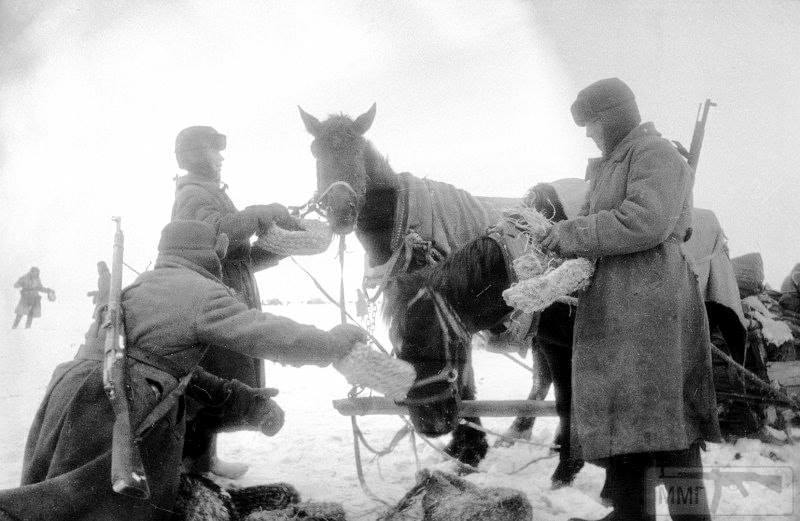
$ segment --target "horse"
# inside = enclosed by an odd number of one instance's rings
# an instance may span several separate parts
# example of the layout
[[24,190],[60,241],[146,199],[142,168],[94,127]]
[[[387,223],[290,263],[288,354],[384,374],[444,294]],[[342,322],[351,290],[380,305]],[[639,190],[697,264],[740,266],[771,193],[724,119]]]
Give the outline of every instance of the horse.
[[[513,255],[502,235],[495,230],[477,237],[439,263],[411,273],[399,275],[393,281],[394,298],[387,303],[386,314],[395,318],[393,324],[400,348],[398,357],[413,365],[421,381],[430,382],[423,386],[415,385],[409,392],[408,406],[412,422],[420,432],[434,437],[454,430],[454,438],[465,434],[459,431],[458,402],[461,387],[469,381],[471,336],[478,331],[495,329],[514,310],[503,300],[502,293],[517,280],[511,265]],[[571,456],[569,448],[569,417],[572,329],[574,310],[569,304],[556,302],[539,315],[536,341],[537,370],[528,400],[543,400],[551,383],[555,384],[557,410],[561,424],[555,442],[559,447],[559,462],[551,477],[554,488],[569,485],[583,466],[583,461]],[[550,220],[561,220],[566,218],[561,200],[549,184],[541,183],[531,189],[524,201]],[[529,439],[534,418],[518,417],[507,432],[516,437]],[[470,447],[480,445],[479,437],[472,435],[462,438],[465,456],[474,456],[476,451]],[[443,381],[437,375],[449,375]],[[444,320],[441,315],[450,316],[450,320]]]
[[[369,269],[378,271],[383,268],[382,287],[391,288],[390,277],[398,273],[415,271],[445,258],[453,251],[481,233],[499,217],[499,208],[519,204],[517,199],[477,198],[448,184],[414,177],[407,173],[396,173],[386,160],[364,136],[374,121],[377,107],[374,103],[368,111],[353,119],[343,114],[332,115],[322,122],[298,107],[305,128],[314,137],[310,149],[316,160],[317,188],[313,203],[327,219],[334,233],[342,235],[354,232],[365,249]],[[458,425],[446,452],[465,463],[476,465],[485,455],[488,448],[484,433],[464,425]],[[460,399],[474,399],[474,385],[470,372],[459,371],[459,379],[467,378],[459,388]],[[386,288],[384,296],[385,307],[403,315],[402,309],[393,305],[394,291]],[[428,220],[435,213],[442,222]],[[480,425],[479,418],[468,418],[471,422]],[[400,320],[400,316],[393,316],[389,322]]]

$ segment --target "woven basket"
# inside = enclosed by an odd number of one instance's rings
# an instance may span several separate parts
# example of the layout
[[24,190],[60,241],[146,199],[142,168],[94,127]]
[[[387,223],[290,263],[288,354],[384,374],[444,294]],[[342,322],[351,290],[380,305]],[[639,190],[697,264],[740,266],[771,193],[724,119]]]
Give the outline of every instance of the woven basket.
[[357,344],[349,354],[333,364],[336,369],[345,376],[349,384],[367,387],[383,394],[387,397],[396,400],[401,400],[405,398],[416,377],[415,369],[408,363],[371,349],[364,344]]
[[288,230],[273,223],[267,231],[255,241],[254,246],[272,253],[285,256],[296,255],[313,255],[322,253],[328,249],[332,239],[332,229],[327,223],[318,220],[306,219],[295,219],[298,225],[303,230]]
[[53,302],[56,300],[56,294],[55,290],[51,289],[48,289],[46,292],[48,301]]

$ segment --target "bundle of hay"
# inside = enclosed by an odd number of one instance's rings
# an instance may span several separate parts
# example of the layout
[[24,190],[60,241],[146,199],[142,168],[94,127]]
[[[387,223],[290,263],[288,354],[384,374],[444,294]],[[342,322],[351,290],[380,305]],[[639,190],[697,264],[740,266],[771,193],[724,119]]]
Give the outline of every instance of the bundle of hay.
[[293,218],[296,225],[292,230],[280,226],[274,222],[267,231],[256,240],[253,246],[275,254],[284,256],[297,255],[312,255],[322,253],[328,249],[332,239],[332,229],[327,223],[318,220]]
[[370,349],[367,345],[359,343],[353,348],[349,354],[333,364],[334,368],[344,375],[348,382],[352,385],[367,387],[381,393],[394,400],[401,400],[405,398],[416,377],[415,369],[408,363],[380,352]]
[[482,488],[454,475],[438,471],[431,472],[426,469],[419,472],[417,476],[417,484],[402,498],[398,504],[378,520],[381,521],[406,521],[410,519],[421,519],[425,521],[529,521],[533,519],[532,506],[523,492],[514,489],[497,487]]
[[501,230],[509,250],[513,258],[512,265],[519,281],[503,292],[504,299],[509,306],[526,313],[535,313],[541,311],[559,299],[586,287],[594,272],[594,262],[581,258],[564,260],[542,251],[539,243],[553,224],[534,208],[527,207],[504,213],[504,219],[495,227]]
[[568,259],[556,267],[548,270],[541,274],[521,281],[503,292],[504,299],[508,305],[520,310],[528,312],[540,312],[561,298],[587,287],[594,272],[594,263],[584,258]]

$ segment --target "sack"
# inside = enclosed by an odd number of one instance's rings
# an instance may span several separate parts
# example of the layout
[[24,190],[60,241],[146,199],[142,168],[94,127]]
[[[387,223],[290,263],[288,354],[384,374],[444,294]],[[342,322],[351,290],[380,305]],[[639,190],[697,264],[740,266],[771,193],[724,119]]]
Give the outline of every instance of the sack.
[[764,285],[764,270],[762,256],[758,253],[749,253],[731,259],[735,277],[739,289],[740,297],[743,298],[760,293],[763,289]]

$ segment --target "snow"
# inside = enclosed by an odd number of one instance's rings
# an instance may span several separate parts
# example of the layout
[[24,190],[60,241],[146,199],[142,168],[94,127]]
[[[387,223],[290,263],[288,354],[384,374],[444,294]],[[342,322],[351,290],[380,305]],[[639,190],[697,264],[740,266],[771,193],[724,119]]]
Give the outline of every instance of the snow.
[[[253,432],[222,434],[219,445],[221,458],[249,463],[250,471],[235,484],[244,486],[281,481],[294,484],[305,499],[342,502],[350,520],[375,520],[386,508],[361,490],[355,469],[350,421],[336,412],[330,401],[345,397],[349,389],[344,377],[332,368],[291,368],[267,362],[267,385],[281,389],[277,399],[286,412],[286,423],[282,431],[272,438]],[[0,337],[0,351],[3,360],[0,375],[6,384],[0,393],[3,420],[0,424],[0,459],[7,470],[0,477],[0,488],[13,487],[18,483],[27,432],[55,365],[73,357],[90,319],[85,303],[62,301],[44,307],[42,319],[35,321],[31,329],[6,330]],[[592,465],[585,466],[571,487],[550,491],[550,476],[558,460],[552,456],[526,466],[531,460],[548,456],[548,445],[558,424],[555,418],[537,418],[532,441],[542,445],[518,444],[510,448],[491,449],[481,466],[482,471],[466,477],[479,486],[505,486],[521,490],[530,498],[536,520],[565,520],[571,517],[602,518],[609,510],[598,501],[605,471]],[[729,482],[723,484],[715,519],[726,519],[733,515],[737,521],[756,519],[784,520],[800,519],[797,479],[800,474],[800,449],[790,445],[768,445],[756,440],[741,440],[735,444],[710,445],[703,458],[708,473],[717,468],[728,475],[736,471],[747,471],[766,476],[780,476],[778,492],[752,481],[743,482],[746,495]],[[414,485],[417,465],[408,439],[402,440],[392,453],[376,460],[362,447],[366,479],[374,495],[393,505]],[[503,357],[477,349],[475,359],[479,398],[491,399],[518,399],[528,394],[531,375]],[[264,310],[327,328],[338,322],[338,311],[331,305],[294,304],[268,307]],[[390,416],[359,417],[358,424],[374,448],[384,448],[403,424],[399,418]],[[419,438],[415,439],[420,466],[450,471],[454,467]],[[503,432],[512,419],[488,417],[484,423],[492,431]],[[441,448],[449,440],[445,437],[430,441]],[[712,498],[714,481],[707,480],[708,496]],[[667,514],[663,504],[658,513]]]

